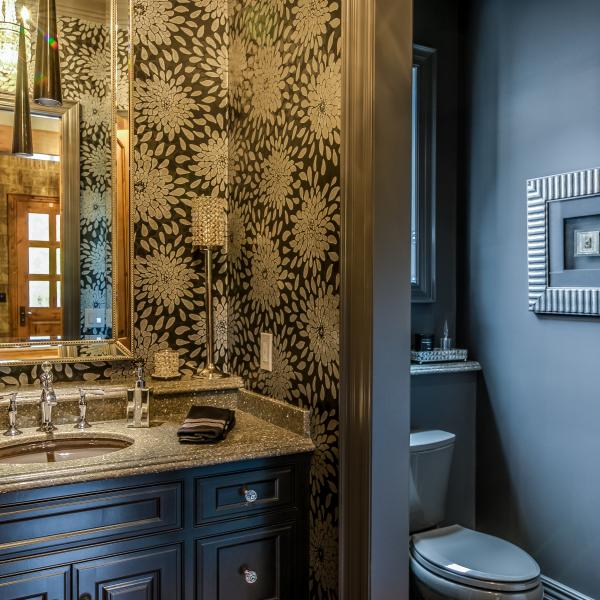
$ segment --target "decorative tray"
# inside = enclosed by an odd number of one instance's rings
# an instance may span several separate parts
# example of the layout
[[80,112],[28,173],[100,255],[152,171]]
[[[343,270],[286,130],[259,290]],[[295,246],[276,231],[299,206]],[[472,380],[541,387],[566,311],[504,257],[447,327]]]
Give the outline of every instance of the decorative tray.
[[420,364],[436,362],[451,362],[466,361],[468,357],[468,351],[464,349],[451,349],[447,350],[441,349],[433,349],[435,350],[421,351],[411,351],[411,360]]

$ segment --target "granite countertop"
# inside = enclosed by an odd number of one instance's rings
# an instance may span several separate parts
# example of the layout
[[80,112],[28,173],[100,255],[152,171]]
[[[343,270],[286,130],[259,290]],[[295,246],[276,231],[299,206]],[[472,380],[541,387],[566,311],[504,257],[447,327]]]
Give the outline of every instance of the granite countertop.
[[471,372],[483,370],[480,363],[476,361],[463,361],[459,362],[444,362],[417,364],[411,363],[410,370],[411,375],[447,374],[454,373]]
[[[312,452],[314,447],[309,435],[307,411],[255,394],[243,391],[236,412],[236,425],[225,441],[216,444],[204,445],[179,444],[176,433],[180,423],[170,421],[156,422],[149,428],[142,429],[127,428],[125,420],[92,423],[92,428],[81,432],[74,429],[72,423],[61,425],[53,435],[55,439],[79,437],[114,438],[133,442],[130,447],[100,456],[48,464],[44,463],[20,465],[14,464],[0,464],[0,493],[42,487],[95,480],[130,476],[292,454]],[[43,440],[49,437],[33,428],[26,428],[21,436],[0,441],[0,450],[8,446],[34,440]]]

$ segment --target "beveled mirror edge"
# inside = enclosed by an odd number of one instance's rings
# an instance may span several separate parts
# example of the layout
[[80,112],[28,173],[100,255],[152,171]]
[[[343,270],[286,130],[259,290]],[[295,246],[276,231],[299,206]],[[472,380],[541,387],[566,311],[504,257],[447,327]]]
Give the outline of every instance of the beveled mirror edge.
[[[128,263],[130,272],[128,314],[129,338],[118,338],[118,267],[119,249],[115,243],[119,225],[113,222],[112,231],[112,327],[113,337],[101,340],[73,340],[0,343],[0,367],[25,366],[35,365],[46,360],[52,364],[110,362],[131,360],[134,356],[133,352],[134,312],[133,278],[134,220],[131,205],[133,198],[133,178],[129,176],[130,209],[129,218],[129,250]],[[63,106],[52,108],[31,103],[33,113],[61,116],[61,155],[76,161],[76,169],[67,169],[67,160],[61,160],[62,200],[79,213],[80,183],[80,167],[79,144],[67,148],[68,139],[79,138],[80,108],[77,102],[63,100]],[[117,140],[116,122],[117,8],[117,0],[111,0],[110,9],[111,71],[111,182],[112,186],[111,199],[112,215],[117,214],[116,175],[116,146]],[[128,117],[129,131],[129,167],[131,173],[133,158],[133,71],[132,4],[131,0],[127,3],[129,11],[128,81],[129,95]],[[56,348],[58,353],[63,349],[73,349],[79,355],[79,348],[90,348],[106,345],[116,348],[115,353],[83,356],[45,357],[35,356],[32,350],[46,348]],[[76,279],[78,288],[80,283],[79,260],[70,265],[64,264],[64,281]],[[0,92],[0,108],[13,110],[14,106],[14,94]],[[12,349],[16,353],[31,351],[29,357],[3,359],[2,355]],[[64,235],[76,236],[79,241],[80,231],[77,227],[65,228]],[[77,311],[72,311],[79,327],[80,311],[79,298],[77,298]]]
[[[9,348],[4,348],[7,344],[0,345],[0,368],[5,367],[28,366],[37,365],[44,361],[54,364],[99,363],[131,360],[133,356],[130,349],[119,341],[111,340],[86,340],[82,342],[42,342],[18,345],[13,343]],[[92,350],[95,346],[109,346],[116,350],[111,353],[101,353],[86,355],[78,355],[80,346]],[[21,351],[30,353],[23,358],[3,358],[4,349],[16,354]],[[36,354],[36,349],[41,350],[51,347],[59,356],[51,356]]]

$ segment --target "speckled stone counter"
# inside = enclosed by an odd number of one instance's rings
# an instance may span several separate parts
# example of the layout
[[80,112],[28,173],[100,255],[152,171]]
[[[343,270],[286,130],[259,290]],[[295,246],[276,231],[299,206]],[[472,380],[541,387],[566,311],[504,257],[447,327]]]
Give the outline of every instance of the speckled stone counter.
[[[240,391],[239,403],[236,403],[236,425],[225,441],[216,444],[204,445],[179,444],[176,433],[181,420],[155,420],[150,428],[144,429],[127,428],[125,421],[92,422],[92,428],[83,432],[74,429],[72,422],[60,426],[53,438],[94,437],[111,437],[133,442],[130,447],[101,456],[48,464],[30,464],[26,465],[0,464],[0,493],[70,483],[138,475],[253,459],[309,452],[315,449],[310,437],[308,412],[260,395]],[[47,435],[30,428],[24,429],[24,434],[13,439],[1,439],[0,449],[13,444],[46,439]]]
[[434,363],[422,364],[411,364],[410,369],[411,376],[412,375],[449,374],[456,373],[480,371],[482,369],[480,363],[476,361],[465,361],[461,362]]
[[[193,403],[230,408],[235,408],[238,403],[238,393],[244,382],[240,377],[232,376],[220,379],[210,380],[197,379],[166,381],[147,380],[147,386],[153,390],[153,398],[150,409],[152,419],[180,421]],[[56,424],[74,423],[78,415],[79,388],[101,390],[104,396],[88,396],[88,419],[95,421],[108,421],[126,418],[126,407],[127,389],[134,386],[134,379],[125,379],[120,381],[78,382],[59,383],[54,386],[58,403],[53,412],[53,419]],[[41,390],[39,384],[19,387],[7,387],[0,391],[4,394],[14,391],[18,394],[18,422],[20,427],[32,427],[39,422],[40,410],[39,405]],[[2,413],[8,402],[6,398],[0,401],[0,427],[5,426],[6,420]]]

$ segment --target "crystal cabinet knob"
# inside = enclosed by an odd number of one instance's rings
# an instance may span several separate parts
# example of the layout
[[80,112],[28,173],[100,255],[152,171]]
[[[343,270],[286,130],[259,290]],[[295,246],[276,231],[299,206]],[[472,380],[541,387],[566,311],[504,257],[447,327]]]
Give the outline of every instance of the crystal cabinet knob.
[[257,501],[258,499],[258,494],[255,490],[251,489],[244,489],[243,492],[245,500],[249,503],[253,503]]
[[249,584],[254,584],[258,581],[258,577],[256,572],[246,568],[243,572],[244,578],[246,583]]

